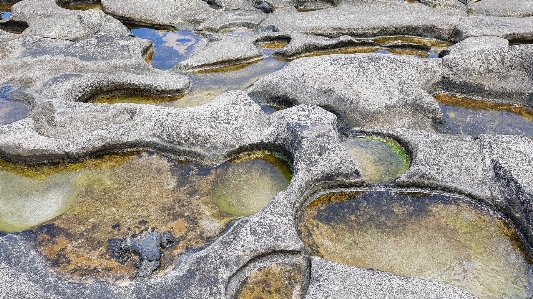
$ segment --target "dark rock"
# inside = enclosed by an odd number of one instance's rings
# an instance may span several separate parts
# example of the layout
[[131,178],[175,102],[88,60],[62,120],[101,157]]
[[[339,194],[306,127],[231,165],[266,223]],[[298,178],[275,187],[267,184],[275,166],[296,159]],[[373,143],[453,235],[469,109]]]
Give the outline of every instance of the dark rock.
[[166,249],[167,249],[177,244],[178,241],[170,231],[166,231],[161,233],[161,248]]
[[141,259],[134,265],[137,269],[136,277],[140,277],[144,277],[142,278],[148,277],[159,267],[160,263],[159,261],[155,260],[145,260]]
[[262,11],[263,12],[268,14],[273,12],[273,9],[270,3],[266,1],[259,1],[261,2],[256,2],[253,6],[253,7]]

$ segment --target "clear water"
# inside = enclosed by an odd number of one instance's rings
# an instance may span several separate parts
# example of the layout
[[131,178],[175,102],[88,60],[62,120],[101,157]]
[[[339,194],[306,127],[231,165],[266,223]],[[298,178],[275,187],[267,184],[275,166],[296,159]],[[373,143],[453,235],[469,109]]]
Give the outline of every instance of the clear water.
[[354,191],[332,193],[321,196],[314,201],[305,209],[299,226],[302,239],[310,253],[333,261],[354,266],[377,269],[404,276],[418,277],[456,286],[470,292],[481,299],[506,298],[531,298],[533,294],[533,275],[530,255],[511,226],[497,214],[461,198],[429,193],[402,193],[387,191]]
[[27,104],[10,98],[9,93],[13,88],[10,86],[2,86],[0,89],[0,125],[4,125],[26,118],[29,114],[30,110],[30,106]]
[[201,41],[201,36],[193,32],[185,30],[171,31],[166,31],[149,28],[138,28],[130,30],[134,35],[140,38],[151,40],[154,46],[154,52],[151,61],[152,66],[159,69],[171,69],[180,62],[186,59],[189,55]]
[[133,262],[125,265],[110,258],[106,250],[108,240],[124,238],[149,231],[170,232],[177,238],[181,238],[180,246],[165,254],[160,271],[172,270],[178,256],[187,249],[201,246],[218,235],[229,221],[256,213],[266,206],[275,195],[287,187],[292,175],[290,165],[276,154],[265,151],[256,151],[243,154],[230,161],[211,167],[175,160],[168,156],[154,153],[124,153],[92,158],[80,163],[36,166],[24,166],[0,161],[0,231],[12,232],[35,228],[40,252],[50,260],[54,270],[65,279],[81,281],[92,278],[118,280],[131,278],[136,270]]
[[471,99],[445,94],[438,94],[436,98],[443,113],[445,122],[451,133],[468,135],[491,134],[518,135],[533,137],[533,112],[526,108],[515,105],[502,104],[491,102]]
[[395,141],[389,139],[374,137],[363,137],[361,138],[351,138],[342,143],[343,146],[348,152],[354,161],[364,179],[373,183],[388,182],[398,177],[407,170],[409,163],[409,157],[403,148]]

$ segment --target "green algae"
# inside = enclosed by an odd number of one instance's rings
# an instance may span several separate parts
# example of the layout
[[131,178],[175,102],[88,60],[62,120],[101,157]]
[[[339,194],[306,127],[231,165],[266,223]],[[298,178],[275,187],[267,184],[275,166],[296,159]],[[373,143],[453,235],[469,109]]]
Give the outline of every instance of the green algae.
[[122,153],[87,159],[79,163],[24,166],[0,160],[0,202],[3,208],[0,212],[0,231],[13,232],[35,227],[39,252],[48,259],[53,270],[62,278],[73,281],[86,282],[97,280],[121,281],[135,277],[136,268],[133,260],[122,263],[112,258],[107,250],[108,240],[126,238],[151,231],[170,232],[179,242],[174,248],[165,251],[158,273],[162,274],[174,267],[177,258],[188,249],[200,247],[217,236],[231,220],[252,214],[262,209],[276,194],[287,186],[291,176],[291,166],[278,154],[268,151],[251,151],[214,167],[203,166],[156,153]]
[[237,299],[257,298],[282,299],[286,299],[301,298],[303,285],[304,285],[304,278],[299,267],[288,264],[273,264],[259,269],[252,272],[241,285],[236,296]]
[[410,159],[406,151],[399,143],[392,139],[375,136],[367,136],[369,137],[355,138],[346,140],[343,145],[354,160],[363,177],[370,182],[374,183],[387,182],[392,180],[398,177],[407,170],[410,164]]
[[[533,268],[531,264],[531,256],[512,227],[500,216],[486,209],[460,198],[428,193],[425,197],[419,195],[411,196],[409,192],[395,193],[387,191],[374,191],[359,194],[339,192],[320,196],[305,209],[299,226],[302,239],[308,251],[312,254],[337,262],[354,266],[377,269],[404,276],[417,277],[453,285],[466,290],[480,298],[530,298],[533,294]],[[333,196],[339,200],[328,200]]]

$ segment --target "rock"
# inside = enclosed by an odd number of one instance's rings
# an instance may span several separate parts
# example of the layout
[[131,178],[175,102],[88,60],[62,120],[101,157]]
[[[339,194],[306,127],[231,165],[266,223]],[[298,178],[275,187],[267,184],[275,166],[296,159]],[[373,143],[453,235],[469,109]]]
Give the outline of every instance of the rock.
[[144,277],[144,278],[148,277],[159,267],[160,263],[159,261],[155,260],[146,260],[142,259],[136,264],[137,272],[137,277]]
[[260,10],[264,13],[268,14],[273,12],[273,10],[271,4],[268,2],[263,0],[254,4],[253,7]]
[[499,46],[472,51],[463,52],[461,55],[452,55],[443,57],[444,75],[441,85],[443,89],[447,91],[472,96],[477,95],[495,101],[512,104],[516,104],[530,108],[533,108],[530,100],[532,96],[533,88],[533,45],[517,45],[519,46],[503,47]]
[[117,20],[105,14],[101,10],[73,11],[59,7],[54,0],[45,0],[41,1],[35,0],[24,0],[13,5],[12,12],[9,22],[23,22],[27,23],[29,27],[23,31],[23,35],[28,36],[35,36],[76,41],[98,34],[118,34],[126,36],[129,35],[129,30]]
[[283,69],[255,82],[248,90],[251,97],[261,102],[290,106],[304,104],[318,105],[334,111],[344,117],[352,124],[359,127],[406,127],[432,130],[434,123],[441,121],[442,115],[436,101],[424,89],[440,78],[440,64],[415,58],[376,54],[355,54],[353,55],[335,55],[304,58],[292,62]]
[[197,27],[197,30],[216,32],[220,32],[233,29],[234,28],[243,28],[256,29],[259,25],[265,18],[264,14],[258,11],[248,11],[232,10],[230,11],[221,11],[214,15],[209,19]]
[[466,52],[472,52],[486,49],[507,48],[509,45],[509,41],[505,39],[497,37],[489,36],[483,36],[479,37],[474,37],[468,38],[458,43],[453,45],[439,53],[439,58],[448,55],[460,55]]
[[186,71],[201,71],[219,68],[227,66],[250,63],[260,60],[263,56],[263,55],[254,44],[254,38],[246,36],[234,36],[222,35],[219,40],[213,41],[209,43],[203,48],[198,48],[191,54],[189,58],[179,63],[174,69]]
[[481,16],[473,15],[466,18],[463,18],[457,28],[457,32],[459,37],[458,40],[462,40],[469,37],[482,36],[494,36],[504,38],[510,40],[515,40],[519,41],[524,40],[533,40],[533,17],[515,18],[488,16]]
[[296,32],[335,37],[346,35],[357,37],[400,35],[418,36],[443,40],[453,40],[455,36],[455,29],[461,20],[456,11],[452,12],[445,10],[436,10],[421,4],[411,4],[394,1],[388,2],[379,2],[374,2],[355,5],[339,5],[338,7],[303,13],[287,11],[276,11],[272,14],[260,25],[264,28],[270,27],[280,32]]
[[38,37],[10,36],[6,37],[6,41],[0,46],[0,52],[7,54],[0,59],[1,71],[0,84],[6,84],[10,82],[24,82],[15,86],[24,90],[26,100],[33,102],[45,99],[67,101],[88,101],[100,94],[105,94],[118,89],[128,89],[133,92],[148,93],[152,95],[167,95],[184,93],[188,89],[189,81],[185,76],[172,71],[160,71],[152,68],[145,62],[145,57],[151,48],[151,42],[129,36],[100,33],[76,42]]
[[351,267],[322,259],[317,257],[311,257],[311,276],[306,298],[353,298],[353,294],[357,294],[363,298],[447,298],[464,298],[475,299],[475,297],[467,292],[458,288],[420,279],[397,276],[384,272],[376,270]]
[[466,12],[467,8],[464,1],[467,1],[465,0],[419,0],[420,3],[427,5],[434,8],[448,8],[457,9],[463,12]]
[[478,15],[482,15],[504,17],[526,17],[533,16],[533,0],[509,0],[505,1],[491,0],[482,0],[484,1],[479,1],[468,4],[468,8],[472,14]]
[[156,0],[148,2],[141,0],[103,0],[102,4],[105,12],[119,19],[123,19],[136,24],[157,26],[176,27],[193,23],[199,23],[205,21],[211,17],[216,12],[207,3],[201,0]]

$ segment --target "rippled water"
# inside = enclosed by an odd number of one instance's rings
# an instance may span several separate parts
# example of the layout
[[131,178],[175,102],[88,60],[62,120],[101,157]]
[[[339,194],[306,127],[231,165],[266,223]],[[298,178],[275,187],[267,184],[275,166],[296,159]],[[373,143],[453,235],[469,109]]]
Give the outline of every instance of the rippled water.
[[332,193],[321,196],[314,201],[305,209],[299,226],[302,239],[309,253],[337,262],[354,266],[377,269],[400,275],[424,278],[460,287],[481,298],[531,298],[533,294],[533,272],[531,256],[511,226],[497,214],[461,198],[429,193],[403,193],[384,191],[373,191],[363,192],[354,191]]

